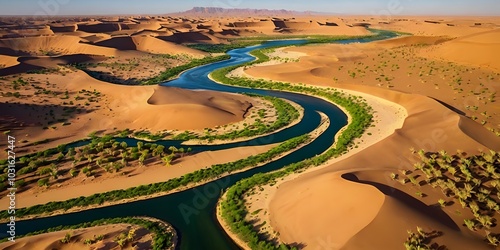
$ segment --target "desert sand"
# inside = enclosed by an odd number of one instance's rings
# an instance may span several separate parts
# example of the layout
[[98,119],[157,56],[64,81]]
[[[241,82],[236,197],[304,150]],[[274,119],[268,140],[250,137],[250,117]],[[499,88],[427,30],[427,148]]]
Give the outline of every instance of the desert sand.
[[[257,224],[268,222],[263,230],[285,243],[300,246],[306,249],[400,249],[407,236],[406,230],[415,229],[418,225],[428,231],[435,230],[445,233],[434,241],[450,248],[488,249],[488,247],[477,234],[472,234],[463,225],[463,218],[455,213],[456,206],[441,212],[435,205],[440,195],[432,194],[420,201],[414,190],[391,180],[390,174],[401,169],[410,169],[417,160],[410,149],[421,149],[432,152],[443,150],[454,153],[457,149],[473,154],[490,149],[500,151],[500,138],[477,122],[464,116],[472,116],[464,103],[460,92],[444,93],[440,92],[447,84],[447,77],[434,78],[430,87],[394,80],[388,86],[366,76],[372,70],[361,71],[361,77],[339,77],[346,71],[352,72],[357,64],[364,66],[373,59],[375,65],[384,63],[384,48],[392,49],[404,46],[427,44],[422,50],[402,51],[406,53],[417,53],[414,57],[433,58],[426,63],[455,63],[476,79],[497,74],[496,64],[485,51],[495,51],[500,48],[494,39],[498,39],[498,31],[486,28],[466,30],[459,34],[453,25],[443,28],[442,36],[405,37],[371,44],[336,45],[321,45],[284,49],[309,54],[300,58],[298,62],[270,65],[259,65],[238,73],[258,78],[348,89],[371,94],[402,106],[408,115],[403,117],[401,127],[394,126],[371,144],[365,145],[369,129],[361,139],[360,149],[352,150],[338,159],[334,159],[324,166],[309,170],[302,174],[292,175],[272,186],[267,186],[257,195],[249,195],[246,199],[250,212],[263,209],[256,217]],[[391,128],[386,124],[398,120],[390,115],[381,119],[382,123],[375,123],[375,128]],[[493,104],[477,104],[488,113],[497,114],[499,105]],[[485,81],[485,89],[490,88],[494,94],[497,89],[496,80]],[[480,47],[481,51],[460,56],[459,49],[470,49],[475,51]],[[491,128],[498,128],[498,120],[491,120]],[[478,85],[472,81],[469,88],[474,89]],[[463,35],[455,39],[450,34]],[[383,72],[383,68],[376,68],[375,71]],[[392,54],[402,56],[393,50]]]
[[[101,177],[88,177],[81,175],[77,178],[72,179],[50,187],[34,187],[25,192],[21,192],[17,194],[18,200],[16,206],[20,208],[33,206],[39,204],[44,204],[53,201],[62,201],[83,196],[89,196],[96,193],[103,193],[108,191],[124,189],[137,186],[167,181],[174,178],[177,178],[200,169],[206,168],[216,164],[222,164],[265,152],[277,145],[271,144],[271,145],[238,147],[230,149],[215,151],[207,151],[181,158],[167,167],[160,161],[149,164],[145,167],[135,167],[125,172],[115,174]],[[8,199],[0,199],[0,206],[8,206]]]
[[[16,242],[7,242],[0,244],[1,249],[13,250],[20,249],[83,249],[87,248],[96,249],[121,249],[125,248],[140,249],[150,249],[153,244],[153,239],[154,235],[148,230],[137,225],[123,224],[110,224],[101,226],[87,228],[73,229],[54,232],[25,237],[16,240]],[[173,237],[173,247],[168,249],[174,249],[178,242],[177,234],[171,225],[162,221],[153,218],[142,217],[140,219],[158,222],[164,226],[166,230],[172,233]],[[123,247],[118,244],[118,237],[127,237],[133,234],[133,239],[128,241]],[[68,237],[66,242],[61,242]],[[90,244],[84,243],[90,240]]]
[[[196,12],[187,17],[168,16],[148,17],[75,17],[55,22],[51,20],[35,21],[7,18],[0,23],[1,131],[8,131],[18,139],[17,151],[20,155],[45,149],[84,138],[91,132],[107,133],[123,129],[146,130],[150,132],[212,128],[245,121],[248,109],[258,101],[251,97],[208,91],[201,92],[155,86],[128,86],[157,75],[164,70],[210,54],[184,46],[193,43],[217,44],[230,42],[235,38],[268,35],[280,37],[291,35],[367,35],[366,25],[376,28],[407,32],[414,35],[374,43],[341,45],[330,44],[278,49],[270,55],[274,60],[263,65],[234,71],[234,75],[339,88],[364,97],[375,110],[374,126],[356,141],[356,147],[343,156],[302,174],[289,176],[274,186],[266,186],[258,195],[246,197],[250,210],[265,209],[255,216],[261,222],[268,222],[264,229],[281,241],[311,249],[399,249],[407,236],[406,231],[420,226],[427,230],[437,230],[445,234],[433,240],[450,248],[482,249],[487,247],[479,234],[470,232],[464,225],[456,204],[443,210],[435,206],[440,194],[430,194],[424,198],[417,197],[414,190],[390,179],[390,173],[411,168],[417,160],[410,149],[454,152],[458,149],[471,155],[489,149],[500,150],[500,108],[495,94],[499,91],[500,67],[495,57],[500,52],[498,27],[500,19],[496,17],[393,17],[361,16],[345,17],[307,16],[293,17],[290,12],[282,17],[264,16],[243,18],[239,16],[223,15],[212,17]],[[25,206],[53,201],[54,191],[61,200],[73,197],[160,181],[178,176],[215,163],[227,162],[267,150],[270,145],[203,153],[187,157],[167,169],[160,165],[145,169],[137,169],[126,184],[118,177],[96,181],[84,180],[86,189],[70,185],[49,191],[40,189],[23,194],[28,202],[18,204]],[[52,248],[65,233],[39,235],[33,247]],[[87,74],[73,65],[89,64]],[[93,230],[82,234],[95,234]]]

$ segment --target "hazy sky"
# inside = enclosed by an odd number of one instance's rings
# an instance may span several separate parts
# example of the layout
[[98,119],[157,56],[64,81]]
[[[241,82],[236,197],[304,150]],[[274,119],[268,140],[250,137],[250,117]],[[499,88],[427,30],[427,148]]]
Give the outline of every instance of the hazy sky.
[[305,10],[346,14],[403,15],[421,14],[426,15],[489,15],[500,16],[500,0],[83,0],[0,0],[0,15],[94,15],[117,14],[162,14],[183,11],[196,6],[232,8],[281,9],[305,11]]

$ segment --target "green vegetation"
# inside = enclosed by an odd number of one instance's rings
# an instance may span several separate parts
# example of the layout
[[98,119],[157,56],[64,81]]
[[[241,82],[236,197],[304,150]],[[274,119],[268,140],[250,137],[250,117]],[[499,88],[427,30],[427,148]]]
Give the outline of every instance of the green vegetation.
[[[164,138],[170,134],[166,133],[159,132],[155,134],[148,131],[137,131],[132,134],[133,137],[136,138],[141,139],[145,139],[151,141],[156,141],[164,139]],[[124,136],[121,137],[125,137],[129,134],[125,135],[126,132],[124,132]],[[128,131],[127,129],[126,131]]]
[[[61,176],[64,181],[68,177],[76,177],[80,173],[88,177],[98,174],[113,173],[119,173],[124,168],[130,165],[137,166],[132,163],[136,162],[142,166],[146,160],[151,163],[158,162],[168,155],[171,162],[185,156],[191,152],[190,148],[185,149],[181,148],[172,151],[159,144],[138,142],[136,147],[130,146],[125,142],[120,143],[114,140],[112,135],[106,135],[102,137],[96,136],[94,132],[88,136],[91,138],[89,144],[80,147],[70,148],[63,144],[53,148],[27,155],[19,156],[19,160],[16,164],[19,185],[25,186],[30,184],[34,184],[40,186],[49,186],[54,183]],[[0,176],[1,183],[6,184],[8,164],[7,160],[1,160],[0,165]],[[4,191],[8,185],[0,186],[0,191]],[[125,132],[118,132],[119,135]]]
[[187,47],[211,53],[224,53],[230,50],[240,48],[257,45],[262,43],[263,39],[258,41],[235,41],[229,44],[191,44],[187,45]]
[[[299,111],[297,110],[288,102],[275,97],[255,95],[248,95],[251,96],[258,97],[271,102],[277,112],[276,121],[270,126],[263,123],[263,121],[259,119],[254,123],[241,130],[236,130],[225,134],[215,135],[210,134],[210,129],[203,135],[197,135],[187,131],[178,135],[173,138],[175,140],[192,140],[190,139],[207,140],[210,142],[217,139],[220,140],[233,140],[239,138],[251,137],[272,132],[287,126],[300,117]],[[264,117],[262,111],[259,116]]]
[[[211,53],[224,53],[230,50],[235,49],[251,46],[259,45],[266,41],[273,40],[301,39],[307,40],[305,44],[324,43],[329,43],[340,40],[353,39],[375,39],[378,37],[385,35],[388,31],[373,30],[372,28],[371,30],[373,34],[364,36],[342,36],[320,35],[287,35],[265,36],[244,37],[240,38],[230,39],[230,44],[191,44],[187,45],[188,47]],[[403,33],[394,32],[399,34],[399,35],[403,35]]]
[[[91,222],[88,222],[70,226],[60,226],[27,234],[22,236],[16,236],[16,238],[20,238],[47,233],[66,230],[87,228],[106,225],[121,224],[130,224],[139,226],[146,229],[153,234],[152,249],[156,250],[173,249],[174,246],[173,235],[169,228],[165,228],[163,223],[142,218],[125,217],[121,218],[103,219]],[[102,235],[94,236],[94,239],[86,239],[84,244],[93,244],[103,239]],[[63,243],[69,243],[71,239],[71,234],[69,233],[60,241]],[[125,238],[126,240],[131,241],[130,235],[134,235],[129,233]],[[5,242],[9,239],[5,238],[1,242]]]
[[[116,201],[154,194],[154,193],[167,192],[186,185],[216,179],[225,174],[244,169],[257,166],[262,163],[269,161],[282,154],[300,146],[301,145],[310,141],[310,136],[306,134],[286,141],[266,152],[233,162],[222,164],[217,164],[207,168],[201,169],[178,178],[171,179],[165,182],[139,186],[122,190],[117,190],[104,193],[96,194],[86,197],[74,198],[66,201],[49,203],[16,210],[16,217],[20,217],[28,215],[40,214],[53,212],[59,210],[67,210],[74,207],[82,207]],[[103,139],[99,138],[93,141],[92,145],[105,147],[106,144],[99,144]],[[7,218],[10,216],[5,210],[0,213],[0,218]],[[118,147],[120,143],[114,142],[113,143],[111,138],[106,142]],[[173,153],[178,151],[175,147],[168,149]],[[137,158],[141,155],[136,151]],[[141,146],[146,147],[147,143]],[[89,161],[94,161],[91,157]],[[161,145],[156,148],[161,148]]]
[[143,80],[142,85],[153,85],[158,84],[171,79],[177,76],[184,71],[195,67],[207,64],[225,60],[230,59],[230,55],[222,55],[214,57],[210,56],[199,59],[194,59],[190,62],[179,66],[168,69],[157,76],[149,79]]
[[267,184],[285,176],[289,174],[303,171],[307,168],[320,165],[329,159],[345,153],[352,144],[353,139],[360,137],[372,121],[371,108],[360,98],[348,95],[332,89],[325,89],[301,85],[293,85],[288,83],[227,77],[228,73],[237,68],[243,66],[249,66],[269,60],[269,57],[261,50],[257,50],[250,53],[258,58],[257,60],[242,65],[229,67],[217,70],[212,73],[212,78],[224,84],[240,86],[251,88],[256,88],[278,90],[296,92],[323,97],[345,108],[352,117],[352,121],[338,138],[335,146],[331,148],[322,154],[306,160],[286,166],[281,170],[275,172],[264,174],[257,174],[249,178],[240,181],[228,189],[225,200],[221,202],[221,216],[228,224],[232,232],[235,233],[253,249],[296,249],[283,244],[277,246],[263,233],[254,231],[252,223],[245,220],[245,215],[249,213],[246,208],[243,201],[243,194],[253,188],[258,186]]
[[404,244],[406,250],[429,250],[446,249],[446,247],[444,246],[440,246],[436,243],[431,244],[432,239],[433,239],[442,235],[442,233],[440,232],[435,231],[431,232],[425,232],[422,228],[418,227],[417,228],[417,233],[415,233],[409,230],[408,232],[409,236]]
[[[475,218],[464,219],[464,226],[475,232],[481,233],[491,245],[498,246],[500,239],[500,232],[496,226],[496,222],[500,213],[500,174],[498,170],[500,167],[500,153],[493,151],[472,156],[467,156],[461,152],[455,155],[448,155],[446,151],[441,151],[437,153],[427,153],[422,150],[418,151],[422,162],[415,164],[415,171],[410,175],[408,171],[406,174],[409,178],[419,179],[434,188],[440,188],[442,192],[447,199],[453,199],[455,203],[459,203],[463,209],[469,209]],[[449,203],[443,199],[439,199],[438,204],[444,207]]]

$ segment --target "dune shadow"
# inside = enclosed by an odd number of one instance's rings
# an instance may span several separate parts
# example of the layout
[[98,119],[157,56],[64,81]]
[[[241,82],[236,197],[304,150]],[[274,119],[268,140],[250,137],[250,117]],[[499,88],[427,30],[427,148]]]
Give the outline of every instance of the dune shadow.
[[435,219],[444,225],[454,230],[459,231],[460,229],[456,224],[440,207],[436,206],[429,206],[421,201],[402,191],[393,187],[383,184],[371,181],[361,180],[354,174],[349,173],[347,174],[343,174],[342,177],[347,180],[359,183],[372,185],[378,189],[386,195],[396,199],[401,202],[413,209],[418,211],[423,214],[427,216]]
[[456,108],[451,105],[444,102],[438,99],[437,99],[430,97],[433,99],[454,112],[464,116],[466,115],[465,112],[462,111]]

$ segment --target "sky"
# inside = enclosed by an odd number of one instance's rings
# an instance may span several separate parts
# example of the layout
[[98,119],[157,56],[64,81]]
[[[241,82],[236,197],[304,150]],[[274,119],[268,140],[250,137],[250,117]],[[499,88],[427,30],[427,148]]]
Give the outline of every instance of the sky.
[[303,11],[313,11],[344,14],[394,15],[477,15],[500,16],[500,0],[83,0],[0,0],[0,15],[43,15],[47,16],[66,15],[95,15],[138,14],[164,14],[184,11],[196,7],[250,8],[255,9],[281,9]]

